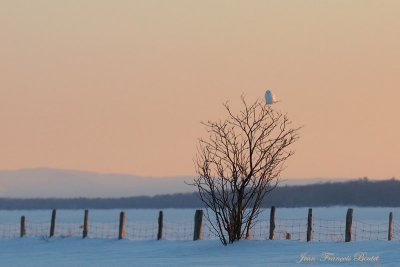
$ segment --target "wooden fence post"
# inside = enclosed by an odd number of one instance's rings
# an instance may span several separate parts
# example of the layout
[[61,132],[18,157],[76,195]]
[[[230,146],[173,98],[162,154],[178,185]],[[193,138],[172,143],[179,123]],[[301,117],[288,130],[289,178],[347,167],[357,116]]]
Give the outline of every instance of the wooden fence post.
[[163,236],[163,211],[161,211],[159,212],[158,223],[158,227],[157,240],[161,240]]
[[269,238],[270,240],[274,240],[275,221],[275,206],[273,206],[271,207],[270,216],[270,221]]
[[388,235],[388,240],[390,241],[392,240],[393,228],[393,212],[390,212],[389,216],[389,220]]
[[88,209],[85,209],[84,214],[84,221],[83,228],[82,237],[85,238],[88,236],[88,213],[89,213]]
[[51,220],[50,231],[50,237],[53,237],[55,232],[55,228],[56,214],[56,209],[53,209],[52,212]]
[[196,210],[194,222],[194,233],[193,240],[202,240],[202,226],[203,210]]
[[311,207],[308,211],[307,229],[307,242],[310,242],[312,239],[312,210]]
[[25,216],[21,216],[20,225],[20,237],[24,237],[26,234],[26,229],[25,220]]
[[353,213],[353,209],[351,208],[349,208],[346,215],[346,223],[345,238],[345,242],[350,242],[352,237],[352,225]]
[[124,238],[125,234],[125,212],[123,211],[120,212],[119,228],[119,232],[118,239],[120,240]]

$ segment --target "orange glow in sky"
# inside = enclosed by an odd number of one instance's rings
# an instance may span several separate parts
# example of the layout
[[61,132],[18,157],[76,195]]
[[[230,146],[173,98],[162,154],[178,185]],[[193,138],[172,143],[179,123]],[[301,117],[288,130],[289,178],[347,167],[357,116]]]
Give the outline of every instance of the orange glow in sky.
[[15,169],[33,167],[45,167],[125,173],[153,176],[194,175],[193,159],[198,138],[205,134],[201,120],[215,120],[224,117],[222,103],[229,99],[233,107],[238,108],[240,95],[244,93],[249,100],[262,98],[266,89],[271,88],[281,101],[275,107],[287,113],[297,126],[304,126],[300,133],[301,138],[295,146],[297,153],[289,162],[283,176],[293,178],[320,177],[362,177],[381,178],[400,177],[400,125],[399,121],[400,109],[400,1],[281,1],[165,1],[159,0],[127,1],[61,1],[45,0],[31,1],[8,0],[0,2],[0,169]]

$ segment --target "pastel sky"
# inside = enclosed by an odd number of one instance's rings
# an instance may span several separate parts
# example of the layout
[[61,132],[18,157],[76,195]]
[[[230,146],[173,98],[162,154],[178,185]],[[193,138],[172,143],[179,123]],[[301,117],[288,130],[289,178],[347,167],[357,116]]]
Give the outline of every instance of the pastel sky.
[[193,160],[197,139],[205,133],[200,121],[223,118],[224,112],[221,104],[228,99],[237,110],[241,93],[251,101],[263,96],[265,89],[270,87],[281,101],[275,107],[287,113],[296,125],[304,125],[299,142],[295,145],[296,155],[287,162],[288,167],[282,176],[294,178],[329,177],[362,177],[381,178],[400,177],[400,1],[370,1],[366,0],[308,1],[184,1],[170,0],[116,1],[96,0],[76,1],[40,0],[34,1],[6,0],[0,2],[0,169],[43,167],[124,173],[148,176],[194,175]]

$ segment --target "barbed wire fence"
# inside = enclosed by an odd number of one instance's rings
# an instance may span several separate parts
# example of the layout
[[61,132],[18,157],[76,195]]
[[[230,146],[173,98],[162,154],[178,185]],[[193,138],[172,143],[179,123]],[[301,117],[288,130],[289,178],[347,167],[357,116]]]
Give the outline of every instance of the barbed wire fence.
[[[125,221],[125,213],[121,212],[119,221],[117,220],[106,222],[95,222],[87,221],[70,223],[64,222],[56,222],[55,217],[48,221],[36,222],[31,222],[22,215],[20,223],[8,224],[0,223],[0,238],[5,239],[24,237],[35,237],[48,238],[53,236],[62,238],[71,237],[87,237],[83,234],[86,230],[88,238],[143,240],[155,240],[159,239],[168,240],[219,240],[218,236],[209,221],[203,219],[202,210],[197,210],[196,220],[177,221],[162,221],[162,210],[158,221]],[[332,220],[306,217],[302,218],[274,218],[273,239],[280,240],[289,240],[323,242],[336,242],[370,240],[400,240],[400,224],[393,222],[393,213],[389,217],[389,223],[375,223],[360,221],[354,221],[347,216],[346,221]],[[250,232],[250,240],[269,240],[271,231],[270,226],[271,220],[257,220],[253,225]]]

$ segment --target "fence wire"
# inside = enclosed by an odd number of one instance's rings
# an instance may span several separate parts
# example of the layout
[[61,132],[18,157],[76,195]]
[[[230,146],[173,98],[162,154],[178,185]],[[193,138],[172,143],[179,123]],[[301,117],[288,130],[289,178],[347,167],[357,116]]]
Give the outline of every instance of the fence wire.
[[269,233],[270,225],[269,221],[257,221],[252,227],[250,230],[250,239],[255,240],[265,240],[269,239]]
[[326,242],[330,241],[337,242],[345,241],[345,222],[336,220],[328,220],[316,218],[313,220],[312,231],[312,239],[316,241]]
[[20,237],[20,224],[0,224],[0,238],[15,238]]
[[388,238],[388,224],[383,223],[379,224],[373,224],[360,221],[355,221],[354,223],[353,221],[352,238],[354,240],[387,240]]
[[395,240],[400,240],[400,224],[398,223],[393,223],[393,227],[392,238]]
[[153,240],[157,239],[158,228],[158,224],[157,222],[149,221],[127,221],[125,225],[125,237],[126,239],[135,240]]
[[[321,242],[344,242],[346,225],[344,221],[332,220],[327,220],[318,218],[314,218],[312,222],[312,241]],[[307,219],[297,219],[277,218],[275,222],[274,239],[281,240],[288,239],[302,241],[306,241],[307,231]],[[387,223],[369,223],[361,221],[353,221],[352,228],[352,240],[388,240],[388,235],[389,227]],[[157,221],[125,221],[125,239],[138,240],[156,240],[159,226]],[[164,221],[162,231],[162,239],[169,240],[193,240],[194,228],[194,221],[188,221],[177,222],[171,221]],[[88,227],[88,238],[118,238],[119,232],[119,220],[109,222],[89,222]],[[83,223],[74,223],[56,222],[54,235],[57,237],[82,237],[83,227]],[[25,236],[30,237],[48,237],[50,234],[50,222],[31,222],[26,219],[25,226]],[[257,240],[265,240],[269,239],[270,224],[269,220],[260,220],[255,223],[250,231],[250,239]],[[0,238],[18,238],[21,234],[21,225],[18,223],[14,224],[0,224]],[[219,238],[211,223],[204,219],[202,226],[202,238],[205,240],[218,240]],[[400,224],[393,222],[392,240],[400,240]]]
[[26,221],[26,227],[25,225],[26,232],[26,236],[29,237],[40,237],[49,236],[50,230],[50,223],[46,222],[41,222],[43,223],[37,222],[32,222]]
[[215,231],[211,224],[208,220],[204,221],[203,222],[203,239],[208,240],[218,240],[219,238],[218,234]]
[[306,239],[307,224],[307,220],[305,219],[277,219],[275,223],[275,239],[285,239],[298,240],[302,240],[302,241]]
[[194,228],[194,224],[191,220],[186,222],[165,222],[164,225],[164,238],[168,240],[192,240],[193,238]]
[[118,237],[119,229],[119,222],[92,222],[94,223],[89,223],[88,230],[88,235],[89,237],[98,238],[116,238]]
[[81,237],[82,235],[83,229],[83,225],[80,223],[67,223],[61,222],[63,223],[57,222],[55,226],[55,236],[64,237],[62,238],[69,237]]

